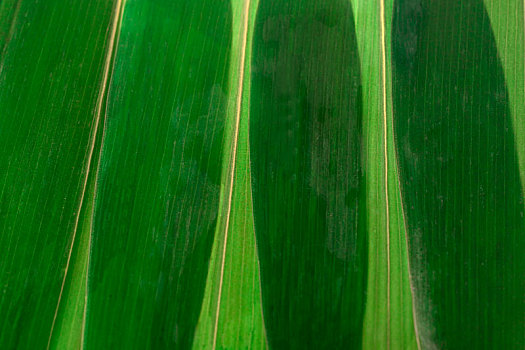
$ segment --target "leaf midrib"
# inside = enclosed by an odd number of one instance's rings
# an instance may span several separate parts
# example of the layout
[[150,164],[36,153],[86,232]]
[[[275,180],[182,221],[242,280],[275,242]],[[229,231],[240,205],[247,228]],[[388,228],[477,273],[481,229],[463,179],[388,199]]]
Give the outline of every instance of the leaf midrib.
[[[92,134],[90,136],[90,141],[88,155],[85,168],[86,173],[84,177],[81,194],[78,207],[76,213],[72,239],[68,254],[65,270],[55,311],[48,340],[47,349],[50,349],[54,328],[62,300],[62,296],[67,278],[73,250],[77,235],[81,211],[84,205],[85,194],[88,187],[88,181],[92,166],[91,165],[94,154],[96,141],[102,117],[102,111],[107,90],[109,85],[112,62],[114,55],[115,49],[118,43],[120,25],[122,18],[123,10],[126,0],[116,0],[113,16],[110,27],[109,41],[105,57],[102,77],[99,90],[95,112],[95,121]],[[84,335],[87,305],[84,303],[84,308],[82,324],[81,345],[82,350],[84,343]],[[99,165],[97,163],[94,176],[97,177],[99,170]],[[91,245],[91,231],[90,229],[88,251]],[[88,257],[86,269],[89,269],[89,253]],[[96,190],[93,193],[93,201],[96,196]],[[87,293],[86,295],[86,303],[87,301]]]
[[385,184],[386,232],[387,258],[387,338],[387,349],[390,349],[390,223],[389,204],[388,171],[388,156],[387,133],[387,110],[386,67],[385,19],[385,7],[384,0],[380,0],[380,15],[381,49],[381,55],[382,65],[381,69],[382,79],[383,128],[384,158],[384,180]]
[[235,121],[232,150],[232,161],[230,173],[225,229],[225,234],[221,258],[219,286],[213,333],[213,338],[212,349],[215,350],[216,346],[221,299],[223,282],[224,278],[225,260],[228,237],[229,225],[231,213],[232,201],[235,173],[236,157],[239,134],[239,130],[241,111],[244,80],[244,72],[248,31],[248,25],[250,2],[251,0],[244,0],[243,19],[243,23],[242,40],[240,50],[239,81],[237,91],[235,113]]

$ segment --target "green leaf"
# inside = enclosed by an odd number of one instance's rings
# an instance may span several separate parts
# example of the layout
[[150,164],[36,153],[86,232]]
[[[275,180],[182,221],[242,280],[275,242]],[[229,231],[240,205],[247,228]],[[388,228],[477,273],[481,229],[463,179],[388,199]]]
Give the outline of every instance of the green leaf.
[[518,159],[520,166],[520,173],[522,188],[525,188],[525,22],[525,2],[517,1],[495,0],[490,1],[485,0],[485,5],[497,45],[498,55],[504,70],[506,86],[509,100],[509,110],[510,110]]
[[365,295],[366,261],[366,233],[361,101],[360,68],[352,9],[347,1],[333,1],[325,4],[313,1],[281,2],[260,0],[254,34],[250,115],[250,145],[255,228],[260,259],[264,316],[270,348],[335,348],[358,347],[361,341]]
[[193,345],[194,349],[210,348],[229,349],[263,349],[267,347],[262,311],[259,268],[253,221],[248,139],[250,88],[250,74],[252,62],[252,41],[255,17],[258,0],[232,1],[233,20],[229,100],[227,118],[228,131],[225,138],[223,164],[228,165],[223,175],[224,188],[220,211],[224,215],[219,218],[210,263],[204,298]]
[[160,348],[171,347],[188,348],[191,344],[202,301],[211,246],[219,214],[219,201],[221,192],[222,154],[228,94],[228,72],[231,43],[231,9],[228,1],[190,1],[186,2],[129,0],[125,4],[107,103],[105,127],[96,194],[89,274],[85,345],[89,348],[119,347],[132,348]]
[[448,1],[395,2],[392,34],[394,122],[404,205],[407,221],[411,264],[414,285],[419,333],[424,348],[494,348],[517,349],[523,347],[525,330],[525,304],[523,299],[525,262],[519,257],[525,250],[524,206],[509,94],[491,23],[482,1],[468,0],[462,2]]
[[492,348],[521,349],[525,343],[525,264],[519,256],[525,249],[525,2],[502,0],[333,0],[329,1],[215,0],[117,0],[113,1],[1,0],[0,5],[0,309],[0,347],[8,349],[147,348],[243,349],[292,348],[435,349]]
[[82,197],[86,191],[90,155],[94,149],[99,89],[102,82],[106,47],[106,33],[110,28],[112,1],[76,1],[65,6],[63,1],[15,1],[2,1],[0,7],[0,47],[2,51],[0,62],[0,278],[1,287],[0,308],[0,347],[7,349],[44,349],[50,340],[60,304],[67,292],[64,287],[66,272],[70,269],[71,248],[80,231]]
[[413,349],[418,348],[417,329],[413,315],[413,298],[411,289],[409,264],[407,252],[407,240],[406,225],[403,212],[394,136],[393,121],[395,117],[392,108],[391,43],[390,38],[393,0],[357,0],[352,2],[356,17],[356,27],[363,80],[363,127],[366,161],[366,190],[368,249],[368,266],[366,308],[363,330],[362,347],[366,349]]

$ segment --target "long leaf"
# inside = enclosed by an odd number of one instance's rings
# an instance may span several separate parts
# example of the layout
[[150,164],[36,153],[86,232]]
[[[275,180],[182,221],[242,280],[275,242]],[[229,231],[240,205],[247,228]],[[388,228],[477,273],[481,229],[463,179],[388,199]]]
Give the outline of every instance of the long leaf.
[[106,120],[96,195],[89,274],[85,345],[90,348],[116,347],[161,348],[173,346],[187,348],[191,343],[201,305],[215,227],[218,219],[219,198],[221,193],[222,149],[227,102],[229,55],[231,44],[231,9],[228,1],[193,1],[185,2],[128,0],[125,5],[113,72],[107,101]]
[[393,0],[377,0],[375,1],[353,1],[356,17],[356,26],[363,78],[363,106],[364,132],[366,159],[366,182],[368,253],[367,293],[362,346],[366,349],[386,348],[401,349],[413,349],[418,347],[417,329],[413,315],[413,297],[411,288],[407,244],[406,225],[402,207],[402,201],[394,140],[392,100],[391,51],[390,38]]
[[223,161],[227,170],[223,175],[223,188],[221,216],[217,225],[210,263],[204,298],[193,345],[193,349],[214,348],[225,349],[243,348],[258,349],[267,347],[262,311],[259,268],[253,220],[248,140],[249,114],[249,106],[251,85],[252,43],[255,17],[258,1],[254,0],[232,1],[233,24],[230,75],[229,107],[227,118],[228,132],[225,138],[225,154]]
[[250,117],[250,138],[255,228],[260,258],[264,313],[270,347],[279,348],[338,348],[355,347],[360,344],[365,295],[366,257],[366,230],[363,167],[360,68],[352,9],[347,1],[334,1],[325,4],[313,1],[281,2],[261,0],[258,9],[254,39]]
[[0,280],[0,348],[252,348],[354,348],[375,349],[492,348],[521,349],[525,343],[525,264],[518,255],[525,250],[524,188],[525,175],[525,2],[501,0],[418,0],[170,1],[133,0],[61,2],[57,1],[0,0]]
[[80,230],[80,209],[86,189],[90,155],[93,153],[97,115],[97,103],[100,99],[99,88],[103,79],[103,70],[106,48],[106,33],[110,28],[112,1],[77,1],[65,7],[62,1],[1,1],[0,16],[2,20],[0,74],[0,279],[2,290],[0,300],[0,347],[7,349],[45,348],[50,340],[59,307],[65,295],[64,284],[65,276],[70,267],[71,248]]
[[403,195],[408,227],[411,266],[413,270],[417,315],[421,340],[425,347],[448,348],[484,348],[488,343],[492,347],[511,349],[520,347],[525,337],[525,303],[523,298],[525,262],[518,257],[525,249],[524,206],[508,90],[491,24],[482,1],[421,1],[417,5],[406,0],[395,3],[392,39],[393,51],[393,85],[395,130]]

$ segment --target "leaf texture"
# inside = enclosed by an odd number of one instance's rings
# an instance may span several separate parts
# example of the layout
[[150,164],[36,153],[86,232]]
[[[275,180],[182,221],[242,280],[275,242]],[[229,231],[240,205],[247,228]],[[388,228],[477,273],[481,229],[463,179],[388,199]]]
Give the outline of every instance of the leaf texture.
[[225,136],[223,164],[227,164],[223,176],[224,190],[221,197],[223,209],[218,210],[224,214],[219,217],[214,241],[203,303],[193,345],[193,349],[232,349],[236,348],[265,349],[267,345],[262,310],[258,259],[253,220],[248,140],[250,90],[253,28],[258,1],[246,0],[241,2],[232,2],[233,21],[228,110],[226,125],[227,131]]
[[250,114],[250,146],[255,227],[260,258],[263,307],[269,345],[273,348],[350,348],[358,346],[361,340],[366,270],[366,230],[362,149],[361,78],[354,22],[350,4],[344,0],[322,3],[310,1],[282,2],[260,0],[254,33]]
[[188,348],[191,344],[201,305],[215,227],[218,219],[219,196],[221,191],[222,149],[227,102],[229,61],[231,42],[231,7],[228,1],[190,1],[186,2],[129,0],[125,4],[115,62],[107,100],[106,119],[95,204],[89,273],[85,344],[87,348],[121,347],[130,348]]
[[407,215],[411,265],[413,271],[417,311],[421,340],[425,348],[519,348],[523,345],[525,306],[523,295],[525,284],[522,274],[525,266],[519,255],[525,248],[522,193],[507,85],[490,22],[483,1],[396,1],[392,38],[393,49],[394,113],[396,140],[405,210]]
[[352,2],[356,15],[356,28],[363,80],[363,128],[366,159],[366,183],[368,254],[368,266],[366,303],[362,347],[366,349],[414,349],[418,348],[417,329],[413,315],[413,297],[411,289],[407,244],[406,224],[402,207],[403,199],[401,194],[394,139],[394,117],[392,105],[391,46],[391,25],[393,1],[385,0],[357,1]]
[[0,12],[1,26],[0,47],[2,51],[0,63],[0,204],[0,281],[2,290],[0,300],[0,347],[7,349],[46,348],[53,329],[55,314],[61,299],[63,282],[69,265],[71,247],[79,229],[81,199],[85,191],[91,145],[94,141],[95,113],[106,50],[106,33],[109,28],[113,3],[109,1],[77,1],[65,7],[62,1],[21,1],[1,1]]
[[525,2],[521,0],[293,0],[155,0],[72,1],[0,0],[0,349],[103,349],[107,348],[158,349],[522,349],[525,344],[525,262],[519,257],[525,250]]

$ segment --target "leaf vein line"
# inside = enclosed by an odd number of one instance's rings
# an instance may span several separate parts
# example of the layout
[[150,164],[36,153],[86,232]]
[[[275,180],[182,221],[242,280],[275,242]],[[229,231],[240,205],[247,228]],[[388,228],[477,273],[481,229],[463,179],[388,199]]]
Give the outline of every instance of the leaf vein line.
[[[46,349],[50,348],[53,332],[61,302],[67,276],[71,260],[72,253],[78,228],[81,210],[83,206],[90,172],[91,164],[93,157],[97,134],[100,123],[103,103],[108,83],[108,79],[116,40],[117,28],[121,18],[123,3],[126,0],[117,0],[111,25],[111,31],[106,55],[104,63],[103,74],[95,112],[95,122],[90,142],[85,174],[82,189],[81,195],[76,215],[71,244],[69,250],[67,261],[59,295],[53,319]],[[82,327],[82,338],[83,338],[85,318],[84,316]],[[83,348],[83,340],[81,345]]]
[[243,12],[243,30],[240,56],[239,79],[236,101],[235,121],[232,156],[232,166],[228,191],[227,214],[226,212],[225,234],[222,252],[218,295],[213,334],[213,340],[212,349],[215,350],[216,348],[217,335],[220,312],[220,308],[226,256],[226,251],[228,238],[229,224],[231,213],[233,190],[235,171],[237,147],[239,132],[242,100],[244,79],[245,61],[247,41],[250,0],[245,0]]
[[384,167],[385,196],[386,218],[386,234],[387,256],[387,349],[390,349],[390,223],[389,202],[388,169],[388,157],[387,134],[388,129],[387,126],[387,95],[386,58],[385,17],[385,0],[380,0],[380,32],[381,38],[382,90],[382,102],[383,106],[382,110],[383,118]]

